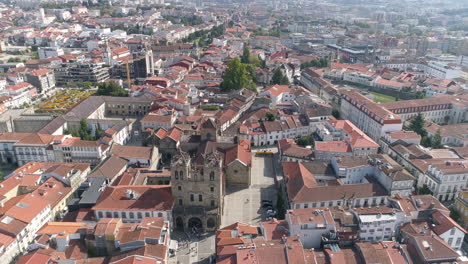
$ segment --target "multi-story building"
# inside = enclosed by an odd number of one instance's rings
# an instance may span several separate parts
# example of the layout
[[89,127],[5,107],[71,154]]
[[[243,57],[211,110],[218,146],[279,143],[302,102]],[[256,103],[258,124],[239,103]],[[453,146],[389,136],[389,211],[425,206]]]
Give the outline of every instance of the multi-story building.
[[404,103],[398,102],[381,103],[381,106],[399,116],[401,120],[406,121],[419,114],[419,113],[423,115],[425,119],[440,124],[456,124],[465,122],[468,118],[468,95],[441,95],[429,98],[410,100],[405,100]]
[[29,244],[35,239],[36,232],[46,223],[50,220],[51,214],[51,208],[49,202],[31,194],[28,194],[15,202],[8,204],[6,208],[1,208],[4,212],[0,218],[0,238],[2,242],[0,246],[0,259],[6,263],[10,263],[16,256],[22,253],[27,252]]
[[425,160],[427,169],[423,174],[419,176],[418,183],[418,188],[426,185],[435,197],[442,201],[449,201],[455,199],[459,191],[466,187],[468,179],[468,163],[464,160],[458,160],[428,159],[430,160]]
[[53,153],[49,148],[53,142],[54,136],[45,134],[29,133],[4,133],[0,135],[0,160],[2,163],[17,164],[20,166],[28,162],[33,161],[51,162],[55,160]]
[[319,160],[329,160],[333,157],[340,156],[365,156],[375,154],[378,152],[379,145],[375,142],[348,120],[329,120],[323,124],[325,125],[317,125],[316,135],[323,141],[315,141],[315,158]]
[[382,136],[388,132],[401,131],[403,124],[401,118],[396,114],[389,111],[380,104],[375,103],[358,92],[353,91],[342,92],[341,107],[340,112],[342,118],[350,121],[375,141],[379,143]]
[[166,221],[172,221],[172,210],[174,203],[174,198],[171,192],[171,187],[166,185],[154,185],[150,186],[136,185],[120,185],[106,188],[97,202],[92,208],[95,214],[96,219],[99,220],[103,218],[121,218],[123,222],[134,223],[140,223],[144,217],[162,217]]
[[432,229],[436,234],[455,250],[459,250],[461,248],[463,240],[467,231],[462,227],[455,221],[449,216],[444,214],[438,210],[437,210],[431,214],[431,219],[433,224]]
[[331,159],[331,164],[337,176],[346,184],[356,184],[368,182],[367,177],[372,177],[393,196],[397,194],[406,196],[411,194],[413,191],[413,187],[416,179],[401,166],[389,156],[379,154],[365,157],[335,157]]
[[64,63],[54,69],[55,76],[57,84],[64,85],[68,83],[85,82],[99,83],[105,81],[110,78],[108,68],[104,67],[100,64],[80,62],[81,63],[76,62],[72,63]]
[[367,182],[359,184],[344,184],[340,181],[332,180],[325,181],[316,179],[310,170],[303,163],[291,162],[283,162],[282,165],[286,183],[287,195],[290,208],[296,209],[305,208],[344,206],[354,207],[385,204],[388,193],[376,180],[371,177],[366,177]]
[[82,140],[78,138],[68,136],[64,136],[62,140],[54,140],[54,145],[52,146],[54,151],[55,160],[56,162],[77,163],[90,163],[93,167],[97,165],[107,157],[110,149],[109,145],[102,144],[97,141],[92,141]]
[[427,132],[429,137],[432,138],[438,133],[440,133],[441,139],[441,145],[447,145],[453,147],[468,147],[468,123],[464,123],[448,125],[440,125],[433,123],[426,123],[425,128]]
[[30,83],[37,88],[39,93],[47,93],[51,88],[52,90],[55,86],[55,76],[54,71],[47,69],[38,69],[33,71],[26,74],[27,82]]
[[468,189],[466,188],[465,188],[458,192],[455,202],[455,206],[456,210],[460,213],[460,219],[462,222],[465,229],[468,225]]
[[378,207],[360,208],[356,208],[352,210],[358,219],[359,223],[360,235],[361,240],[375,242],[392,240],[396,233],[400,224],[404,223],[406,220],[405,213],[396,209],[388,207],[380,206]]
[[287,221],[290,236],[298,236],[305,248],[321,248],[322,236],[330,232],[336,233],[336,228],[333,216],[328,208],[308,208],[306,209],[293,209],[287,211],[285,220]]

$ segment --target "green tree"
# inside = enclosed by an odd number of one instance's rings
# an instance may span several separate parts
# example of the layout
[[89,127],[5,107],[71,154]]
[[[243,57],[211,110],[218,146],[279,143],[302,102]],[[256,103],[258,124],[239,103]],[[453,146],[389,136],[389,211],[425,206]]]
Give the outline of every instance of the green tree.
[[337,109],[333,109],[332,112],[332,116],[336,118],[337,119],[341,118],[340,117],[340,113]]
[[98,85],[98,89],[96,93],[96,95],[109,96],[124,97],[128,97],[128,91],[118,86],[116,83],[112,82],[106,82],[104,83],[99,83]]
[[296,138],[296,143],[300,146],[304,147],[306,146],[310,146],[314,144],[313,141],[312,137],[310,136],[304,136],[302,137],[301,137],[297,139]]
[[244,44],[243,53],[241,57],[241,63],[247,64],[250,63],[250,50],[246,44]]
[[428,187],[427,184],[422,185],[424,186],[418,188],[417,191],[417,192],[419,195],[432,194],[432,193]]
[[99,125],[101,124],[98,124],[95,131],[95,135],[94,137],[96,140],[102,137],[104,133],[104,132],[101,126]]
[[424,116],[420,113],[418,113],[418,114],[413,120],[412,119],[408,128],[416,133],[421,136],[425,136],[427,132],[426,133],[425,126],[425,121]]
[[431,139],[427,136],[423,136],[421,139],[421,145],[425,147],[432,147]]
[[433,137],[431,139],[431,144],[432,148],[437,149],[439,149],[443,148],[441,135],[440,130],[437,130],[437,131]]
[[276,118],[272,113],[268,112],[265,114],[266,116],[267,121],[275,121],[276,119]]
[[459,211],[455,208],[455,205],[454,207],[453,205],[449,207],[450,213],[450,217],[457,222],[461,221],[460,220],[461,215]]
[[287,85],[289,85],[289,81],[288,79],[283,73],[280,68],[277,68],[274,73],[272,77],[272,84]]
[[241,63],[240,58],[234,58],[228,63],[227,68],[223,75],[223,81],[221,84],[221,89],[224,91],[228,91],[239,90],[245,88],[256,91],[256,86],[248,72],[245,65]]
[[278,189],[277,200],[277,206],[278,212],[277,216],[279,220],[281,220],[285,218],[286,209],[285,208],[285,202],[283,197],[283,193],[281,189],[279,191]]

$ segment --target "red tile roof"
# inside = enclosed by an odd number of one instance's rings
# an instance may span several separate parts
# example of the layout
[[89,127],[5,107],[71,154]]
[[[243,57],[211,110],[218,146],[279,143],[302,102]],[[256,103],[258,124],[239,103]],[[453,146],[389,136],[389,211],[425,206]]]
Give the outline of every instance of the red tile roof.
[[[140,211],[144,210],[159,211],[168,211],[172,210],[174,199],[171,192],[171,187],[166,185],[152,186],[133,186],[123,185],[121,186],[107,187],[104,191],[94,207],[93,210],[119,210]],[[137,199],[127,199],[126,192],[127,190],[131,190],[135,192],[137,196]]]

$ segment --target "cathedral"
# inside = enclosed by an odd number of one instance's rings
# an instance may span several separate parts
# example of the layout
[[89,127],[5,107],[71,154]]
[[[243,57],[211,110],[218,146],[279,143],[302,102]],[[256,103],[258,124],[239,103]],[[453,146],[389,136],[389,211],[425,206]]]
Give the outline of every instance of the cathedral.
[[218,228],[223,210],[223,201],[226,185],[240,185],[248,187],[250,183],[251,154],[250,149],[250,143],[245,141],[230,143],[218,142],[220,134],[215,121],[208,119],[200,125],[199,135],[193,135],[182,142],[172,158],[171,165],[171,181],[172,193],[175,199],[173,214],[174,225],[176,229],[192,231],[195,227],[198,230],[213,231]]

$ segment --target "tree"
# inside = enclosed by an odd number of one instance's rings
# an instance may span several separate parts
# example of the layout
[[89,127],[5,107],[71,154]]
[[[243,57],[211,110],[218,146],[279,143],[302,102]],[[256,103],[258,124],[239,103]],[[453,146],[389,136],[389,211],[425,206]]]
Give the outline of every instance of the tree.
[[425,127],[425,120],[422,114],[421,113],[417,113],[419,114],[410,122],[409,129],[415,132],[419,135],[421,136],[425,136],[427,132],[426,131],[424,127]]
[[245,88],[256,91],[256,86],[248,72],[245,65],[241,63],[240,58],[233,58],[228,64],[227,70],[223,73],[223,81],[221,84],[221,89],[224,91],[228,91],[239,90]]
[[288,79],[283,73],[280,68],[277,68],[274,73],[272,77],[272,84],[287,85],[289,85],[289,81]]
[[460,220],[461,215],[459,211],[458,211],[453,205],[449,207],[450,213],[450,217],[457,222],[461,221]]
[[279,191],[278,189],[277,200],[277,206],[278,212],[277,216],[279,220],[281,220],[285,218],[285,214],[286,212],[285,208],[285,204],[282,191],[281,188]]
[[422,185],[424,186],[418,188],[417,191],[417,192],[419,195],[432,194],[431,190],[428,188],[427,184]]
[[421,145],[425,147],[432,147],[431,139],[427,136],[423,136],[421,140]]
[[431,144],[432,148],[436,149],[440,149],[443,148],[441,134],[439,129],[431,139]]
[[267,111],[266,116],[267,121],[275,121],[276,119],[276,118],[272,113],[268,112]]
[[314,145],[313,140],[311,136],[305,136],[298,138],[296,141],[296,143],[300,146],[304,147]]
[[4,175],[1,171],[0,173],[0,181],[3,181],[4,179],[3,175],[4,177]]
[[246,44],[244,44],[243,53],[243,55],[241,57],[241,62],[245,64],[251,63],[250,62],[250,50]]
[[98,89],[96,93],[96,95],[110,96],[123,97],[128,97],[128,91],[118,86],[116,83],[112,82],[106,82],[104,83],[99,83],[98,85]]
[[337,119],[341,118],[340,117],[340,112],[338,110],[334,109],[332,111],[332,116],[336,118]]

